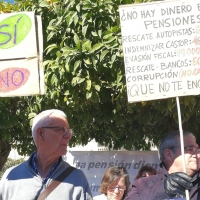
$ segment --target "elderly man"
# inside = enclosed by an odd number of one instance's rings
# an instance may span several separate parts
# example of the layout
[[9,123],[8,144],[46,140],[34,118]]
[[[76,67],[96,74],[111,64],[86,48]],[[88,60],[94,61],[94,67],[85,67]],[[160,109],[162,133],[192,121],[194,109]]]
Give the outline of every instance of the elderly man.
[[[141,178],[133,182],[133,186],[131,190],[125,199],[126,200],[158,200],[171,199],[171,197],[181,197],[184,193],[184,189],[182,186],[183,193],[178,192],[174,190],[173,193],[170,188],[173,184],[172,182],[177,180],[178,175],[182,176],[183,180],[189,178],[192,183],[189,184],[191,200],[195,200],[200,199],[200,193],[196,190],[198,187],[199,181],[196,180],[199,179],[200,181],[199,164],[199,159],[198,155],[200,151],[195,138],[193,134],[189,132],[183,132],[184,142],[185,160],[186,170],[186,174],[183,173],[181,149],[180,144],[180,135],[178,130],[167,135],[161,140],[159,148],[159,159],[162,161],[159,169],[157,175],[150,176],[145,178]],[[174,174],[175,172],[182,172],[177,174]],[[170,177],[168,180],[168,176]]]
[[39,114],[33,119],[32,132],[33,139],[38,150],[32,154],[28,160],[17,166],[8,169],[4,174],[0,183],[0,200],[41,200],[47,199],[52,200],[89,200],[93,198],[86,178],[82,171],[71,167],[68,163],[63,160],[61,156],[66,154],[67,146],[72,136],[72,132],[69,128],[69,125],[65,113],[59,110],[53,109],[44,111]]

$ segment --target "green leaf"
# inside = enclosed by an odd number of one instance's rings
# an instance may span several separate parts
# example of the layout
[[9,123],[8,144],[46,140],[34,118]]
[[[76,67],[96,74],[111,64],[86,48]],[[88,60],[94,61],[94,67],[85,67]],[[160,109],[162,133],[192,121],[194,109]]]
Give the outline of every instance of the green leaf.
[[84,41],[82,46],[83,50],[87,50],[88,51],[92,50],[91,45],[91,41],[89,40],[85,40],[87,41]]
[[71,84],[74,86],[83,82],[84,80],[85,82],[85,78],[78,77],[74,77],[72,80]]
[[56,27],[54,26],[48,26],[47,29],[52,31],[56,31]]
[[91,65],[91,63],[90,58],[86,58],[88,59],[84,59],[84,61],[87,65]]
[[111,28],[112,32],[116,33],[117,32],[119,31],[119,26],[116,26]]
[[81,62],[80,60],[79,60],[75,62],[74,67],[74,71],[76,71],[76,69],[80,66]]
[[74,41],[76,45],[80,44],[80,42],[79,38],[77,34],[74,34]]
[[52,85],[56,84],[58,80],[55,74],[53,74],[51,78],[51,83]]
[[95,85],[95,89],[98,91],[100,91],[101,87],[99,85]]
[[88,10],[92,9],[92,5],[91,4],[87,4],[83,6],[82,9],[84,10]]
[[57,96],[57,91],[53,91],[51,94],[51,99],[52,99],[56,98],[54,97]]
[[107,50],[106,50],[102,52],[100,56],[100,61],[102,61],[109,51]]
[[62,54],[60,53],[62,52],[58,51],[56,53],[57,58],[60,58]]
[[46,49],[45,52],[47,50],[46,54],[47,54],[54,49],[58,49],[58,46],[55,44],[51,44],[53,45],[49,45]]
[[76,5],[76,9],[79,13],[80,11],[80,4]]
[[92,49],[93,51],[93,52],[98,50],[104,45],[102,43],[98,43],[94,45]]
[[29,119],[31,119],[35,117],[36,115],[36,113],[29,113],[28,118]]
[[74,24],[76,25],[77,24],[79,20],[78,15],[77,15],[75,16],[74,17]]
[[70,51],[74,51],[75,49],[68,46],[66,46],[61,49],[63,52]]
[[[106,41],[103,42],[106,44],[113,42],[116,38],[112,36],[110,37],[108,37]],[[114,43],[113,45],[115,45]]]
[[41,1],[39,5],[41,6],[39,7],[49,7],[50,6],[48,2],[46,0],[42,0],[44,1]]
[[86,85],[86,90],[90,91],[91,87],[91,80],[87,80],[86,82],[87,86]]
[[66,96],[70,94],[69,90],[66,90],[64,94],[65,96],[66,94]]
[[63,22],[63,17],[62,16],[57,18],[57,23],[56,21],[55,27],[56,27],[61,24],[62,20]]
[[48,65],[52,64],[52,61],[51,60],[47,60],[43,62],[43,67],[47,66]]
[[114,63],[116,58],[116,54],[115,54],[113,55],[112,55],[111,59],[111,63]]
[[71,15],[67,17],[67,19],[66,20],[68,25],[70,26],[72,23],[74,19],[74,18],[77,14],[77,12],[70,12]]
[[118,73],[117,76],[117,83],[119,83],[122,79],[123,77],[121,73]]
[[70,58],[71,57],[67,57],[66,59],[65,66],[66,71],[69,72],[70,70],[69,64]]
[[92,92],[86,92],[86,98],[87,100],[91,98],[92,94]]
[[95,37],[99,35],[94,31],[91,32],[91,34]]
[[49,35],[48,33],[47,40],[48,41],[52,39],[52,38],[56,33],[52,31],[52,33],[51,31]]
[[102,30],[98,30],[98,34],[100,38],[102,35]]
[[88,28],[88,24],[87,26],[83,26],[82,33],[85,38],[87,30]]
[[99,93],[98,95],[97,91],[93,91],[92,93],[91,100],[92,101],[95,103],[98,103],[99,101]]
[[104,32],[103,33],[102,35],[103,39],[107,39],[109,37],[113,35],[114,34],[110,31],[108,30]]

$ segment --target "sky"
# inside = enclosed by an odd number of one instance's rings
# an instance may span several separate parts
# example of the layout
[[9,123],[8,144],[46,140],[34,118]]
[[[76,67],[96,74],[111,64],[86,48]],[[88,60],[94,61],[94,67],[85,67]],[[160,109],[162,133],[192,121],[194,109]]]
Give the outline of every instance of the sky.
[[[4,0],[4,2],[8,2],[11,1],[9,2],[14,3],[14,0]],[[1,1],[2,0],[0,0],[0,1]]]

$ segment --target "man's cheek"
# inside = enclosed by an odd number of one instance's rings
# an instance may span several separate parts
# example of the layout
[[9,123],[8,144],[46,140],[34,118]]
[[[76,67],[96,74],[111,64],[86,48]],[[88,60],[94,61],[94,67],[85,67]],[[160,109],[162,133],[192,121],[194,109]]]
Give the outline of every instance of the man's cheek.
[[198,167],[200,170],[200,154],[198,157]]

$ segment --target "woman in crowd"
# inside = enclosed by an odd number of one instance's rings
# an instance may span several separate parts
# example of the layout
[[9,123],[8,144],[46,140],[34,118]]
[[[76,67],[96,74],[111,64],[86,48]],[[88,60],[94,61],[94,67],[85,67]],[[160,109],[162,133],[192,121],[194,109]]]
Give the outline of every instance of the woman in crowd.
[[123,200],[128,191],[130,184],[129,176],[125,168],[123,167],[114,166],[107,169],[101,182],[100,191],[102,194],[97,196],[92,199],[96,200]]
[[155,169],[149,166],[144,166],[142,167],[141,167],[137,175],[136,176],[135,180],[136,180],[143,177],[147,177],[152,175],[156,175],[157,173]]

